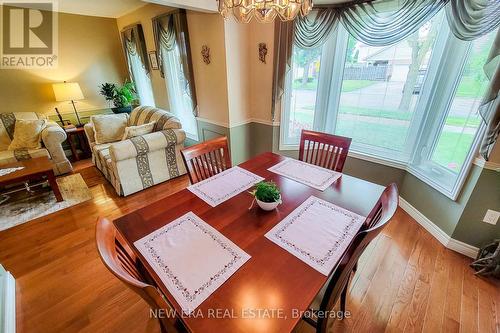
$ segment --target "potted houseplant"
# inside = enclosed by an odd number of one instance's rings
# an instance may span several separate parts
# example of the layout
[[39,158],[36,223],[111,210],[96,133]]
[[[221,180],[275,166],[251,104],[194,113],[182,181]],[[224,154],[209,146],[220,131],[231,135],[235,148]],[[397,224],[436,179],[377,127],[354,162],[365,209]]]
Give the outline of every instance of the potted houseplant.
[[261,209],[268,211],[275,209],[278,205],[282,203],[280,190],[274,182],[270,182],[262,181],[257,184],[255,188],[251,193],[254,196],[257,203]]
[[110,109],[115,113],[130,113],[132,109],[132,104],[137,101],[137,95],[134,84],[131,82],[125,82],[121,87],[113,83],[105,83],[101,85],[100,90],[100,94],[104,96],[109,103],[113,103],[114,107]]

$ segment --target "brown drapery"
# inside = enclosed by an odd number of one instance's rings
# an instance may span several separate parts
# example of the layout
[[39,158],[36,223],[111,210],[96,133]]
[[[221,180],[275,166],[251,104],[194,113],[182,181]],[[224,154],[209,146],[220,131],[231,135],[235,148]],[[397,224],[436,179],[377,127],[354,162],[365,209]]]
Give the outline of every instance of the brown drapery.
[[286,74],[291,68],[292,47],[294,35],[294,23],[289,21],[284,22],[280,20],[275,20],[275,27],[274,52],[274,62],[273,85],[271,115],[272,120],[275,121],[276,107],[281,104],[281,99],[284,93]]

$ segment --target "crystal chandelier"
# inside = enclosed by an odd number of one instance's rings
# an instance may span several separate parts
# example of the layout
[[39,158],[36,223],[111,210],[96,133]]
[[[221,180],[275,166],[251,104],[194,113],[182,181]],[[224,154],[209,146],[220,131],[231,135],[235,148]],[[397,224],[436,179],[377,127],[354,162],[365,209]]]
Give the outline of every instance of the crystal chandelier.
[[259,21],[263,23],[272,22],[277,16],[283,21],[288,21],[292,20],[300,13],[301,17],[308,14],[312,8],[312,0],[219,0],[219,12],[224,18],[228,18],[232,12],[236,20],[243,23],[249,23],[254,16]]

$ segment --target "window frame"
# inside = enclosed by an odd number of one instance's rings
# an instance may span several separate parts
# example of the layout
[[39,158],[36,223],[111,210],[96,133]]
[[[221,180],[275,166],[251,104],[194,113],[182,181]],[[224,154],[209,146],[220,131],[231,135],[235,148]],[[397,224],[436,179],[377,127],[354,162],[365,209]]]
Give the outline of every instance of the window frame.
[[[408,131],[408,136],[402,153],[398,159],[383,153],[386,149],[353,142],[348,155],[352,157],[404,170],[408,172],[446,196],[455,201],[460,193],[474,161],[485,127],[482,121],[478,127],[461,169],[457,174],[433,161],[432,156],[439,140],[456,95],[458,86],[463,76],[465,65],[471,54],[471,48],[472,42],[461,41],[454,37],[447,24],[443,20],[439,32],[434,43],[428,69],[422,85],[422,90],[418,97]],[[330,90],[328,101],[321,101],[323,107],[318,110],[318,102],[315,107],[313,130],[335,133],[337,122],[349,34],[341,24],[339,26],[326,43],[334,40],[334,54],[343,54],[342,59],[337,58],[332,67]],[[287,143],[290,120],[291,92],[293,88],[292,81],[293,72],[291,70],[287,75],[285,82],[284,103],[281,103],[280,136],[279,149],[285,151],[298,149],[300,143],[294,144]],[[436,168],[443,174],[450,174],[446,179],[450,179],[454,182],[440,182],[425,171],[425,166],[430,170]],[[459,51],[460,57],[448,57],[447,54],[455,54]],[[318,80],[317,98],[319,96],[320,78]],[[327,124],[324,129],[319,127],[318,123]],[[444,112],[432,113],[435,109],[444,110]],[[333,103],[335,112],[329,111]],[[324,48],[322,52],[321,60],[323,65]],[[442,87],[446,87],[446,94],[441,91]]]

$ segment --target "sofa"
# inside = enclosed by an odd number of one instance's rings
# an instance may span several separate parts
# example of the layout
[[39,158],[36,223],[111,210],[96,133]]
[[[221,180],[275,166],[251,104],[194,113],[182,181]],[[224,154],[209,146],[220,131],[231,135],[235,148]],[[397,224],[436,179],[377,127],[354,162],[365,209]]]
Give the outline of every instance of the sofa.
[[118,195],[126,196],[184,174],[186,170],[180,152],[183,147],[186,136],[180,122],[172,113],[153,107],[139,106],[133,110],[128,118],[128,126],[136,126],[156,122],[152,133],[141,135],[128,139],[110,143],[96,144],[94,123],[90,122],[84,127],[92,152],[92,160],[94,164],[114,187]]
[[72,171],[72,165],[65,155],[62,144],[67,138],[65,131],[59,125],[52,121],[48,121],[46,126],[41,133],[42,144],[42,148],[38,149],[27,149],[7,150],[13,138],[16,119],[30,120],[43,119],[47,119],[47,116],[33,112],[15,112],[13,113],[0,113],[0,166],[18,161],[45,156],[49,157],[53,163],[54,173],[58,175],[70,172]]

